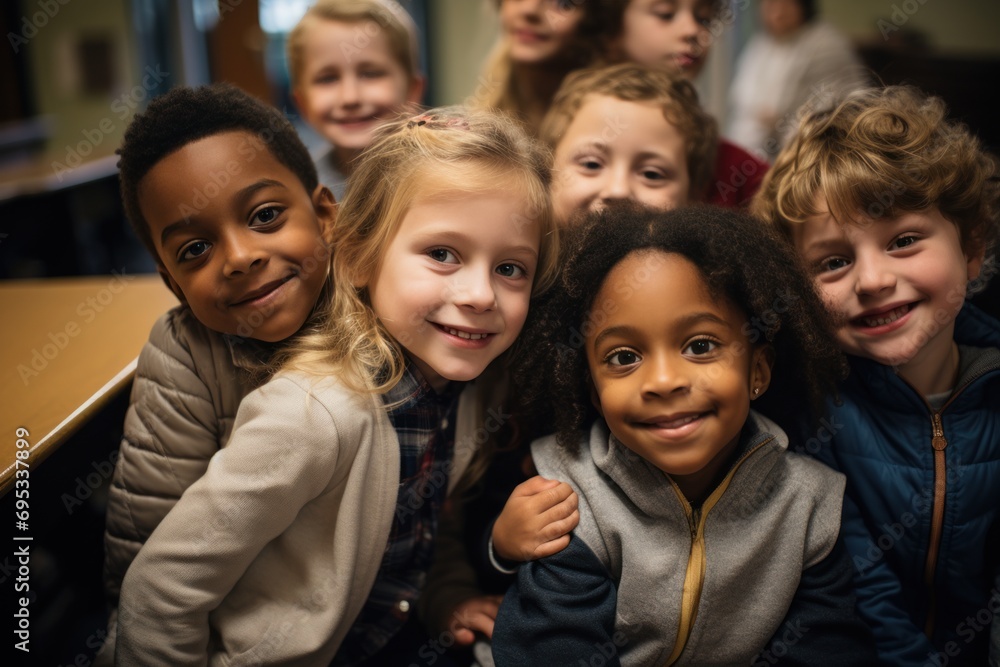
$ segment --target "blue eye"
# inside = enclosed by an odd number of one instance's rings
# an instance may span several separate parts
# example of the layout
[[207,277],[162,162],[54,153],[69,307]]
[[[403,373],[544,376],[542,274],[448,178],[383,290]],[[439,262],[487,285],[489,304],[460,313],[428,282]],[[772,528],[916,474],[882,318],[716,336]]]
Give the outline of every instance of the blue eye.
[[179,254],[179,260],[180,262],[196,259],[205,254],[210,249],[211,244],[205,241],[195,241],[188,244],[182,248]]

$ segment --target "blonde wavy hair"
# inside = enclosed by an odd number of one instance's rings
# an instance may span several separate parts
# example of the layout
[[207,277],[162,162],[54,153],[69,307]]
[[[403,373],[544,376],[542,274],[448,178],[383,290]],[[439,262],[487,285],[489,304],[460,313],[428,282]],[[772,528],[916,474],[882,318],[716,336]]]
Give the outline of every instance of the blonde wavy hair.
[[685,139],[686,159],[690,182],[690,197],[703,200],[714,171],[718,140],[717,122],[701,107],[695,87],[680,75],[662,70],[650,69],[630,62],[610,66],[576,71],[565,78],[541,127],[540,137],[553,152],[589,95],[603,95],[624,101],[649,103],[659,105],[667,122],[674,126]]
[[375,23],[385,34],[393,55],[408,74],[411,81],[419,77],[418,38],[416,26],[412,18],[403,7],[393,0],[318,0],[306,12],[287,37],[286,50],[291,87],[295,89],[300,85],[304,65],[304,52],[305,35],[310,27],[320,21],[337,21],[347,23]]
[[451,107],[430,110],[418,116],[401,118],[383,126],[370,146],[363,152],[339,209],[333,232],[333,293],[318,327],[300,337],[285,353],[283,368],[315,376],[337,375],[348,387],[361,393],[383,394],[393,388],[404,375],[405,359],[401,345],[385,330],[371,306],[367,285],[377,276],[384,253],[412,204],[452,193],[472,194],[502,191],[511,195],[522,194],[527,201],[524,222],[537,222],[541,233],[538,264],[532,288],[533,296],[545,290],[557,277],[558,233],[552,216],[548,193],[549,177],[547,150],[528,137],[516,121],[500,114]]
[[892,220],[903,214],[936,209],[959,228],[963,250],[968,254],[984,249],[989,253],[995,248],[1000,215],[1000,174],[996,160],[982,149],[980,142],[964,125],[947,119],[944,101],[910,86],[892,86],[862,90],[850,95],[834,109],[807,112],[790,142],[778,155],[751,204],[751,213],[774,225],[790,239],[793,228],[811,216],[829,211],[839,223],[864,224],[880,219]]

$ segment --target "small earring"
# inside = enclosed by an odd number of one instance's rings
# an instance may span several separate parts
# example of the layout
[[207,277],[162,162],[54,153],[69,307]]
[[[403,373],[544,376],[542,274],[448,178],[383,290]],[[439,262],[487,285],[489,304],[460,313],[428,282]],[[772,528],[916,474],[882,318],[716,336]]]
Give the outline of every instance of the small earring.
[[760,391],[759,387],[754,387],[753,392],[754,397],[756,397],[759,395]]

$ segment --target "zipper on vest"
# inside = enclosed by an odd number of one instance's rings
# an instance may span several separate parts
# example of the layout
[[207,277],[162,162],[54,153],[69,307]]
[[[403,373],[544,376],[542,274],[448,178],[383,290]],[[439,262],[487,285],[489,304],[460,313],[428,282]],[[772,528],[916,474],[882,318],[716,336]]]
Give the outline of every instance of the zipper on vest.
[[762,447],[772,441],[773,437],[762,442],[744,453],[732,467],[723,480],[704,502],[700,509],[695,510],[674,481],[667,476],[685,511],[691,536],[691,547],[685,575],[678,632],[671,655],[667,658],[666,666],[673,665],[679,658],[685,648],[696,619],[706,571],[706,549],[704,533],[708,514],[721,498],[738,469],[747,458]]
[[930,539],[924,576],[929,598],[928,611],[924,631],[929,638],[933,632],[936,601],[934,581],[938,555],[943,529],[943,523],[947,485],[947,473],[945,451],[948,443],[943,430],[943,425],[940,412],[936,411],[932,413],[932,426],[933,432],[931,444],[934,452],[934,493]]

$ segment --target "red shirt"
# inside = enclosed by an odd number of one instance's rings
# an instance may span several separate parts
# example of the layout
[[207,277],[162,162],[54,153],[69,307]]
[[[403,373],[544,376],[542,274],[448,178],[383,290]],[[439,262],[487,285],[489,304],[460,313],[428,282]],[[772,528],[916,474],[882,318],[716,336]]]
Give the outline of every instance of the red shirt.
[[719,140],[713,177],[708,189],[705,200],[711,204],[733,208],[744,207],[758,189],[763,178],[770,165],[754,156],[742,148],[724,139]]

